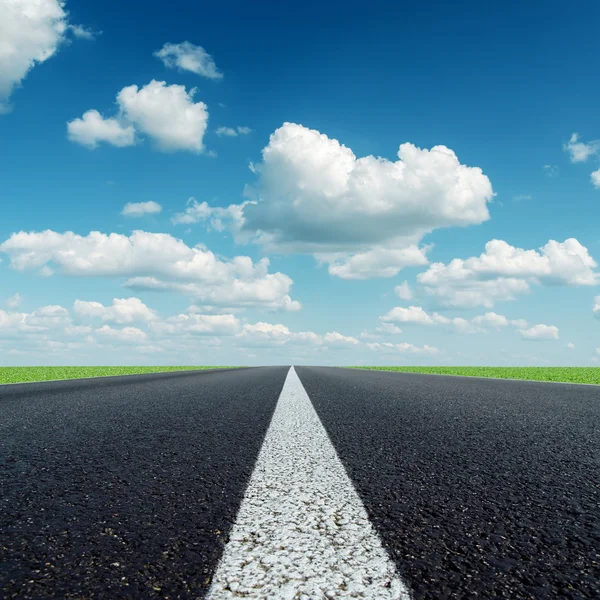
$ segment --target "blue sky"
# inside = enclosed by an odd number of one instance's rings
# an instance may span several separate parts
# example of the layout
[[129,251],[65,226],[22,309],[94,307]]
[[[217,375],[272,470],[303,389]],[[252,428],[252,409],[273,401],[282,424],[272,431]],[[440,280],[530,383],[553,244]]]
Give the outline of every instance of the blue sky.
[[600,358],[598,286],[600,165],[596,26],[600,8],[596,2],[408,3],[377,2],[265,3],[114,2],[0,0],[0,34],[7,46],[0,54],[0,204],[0,363],[5,364],[387,364],[593,365]]

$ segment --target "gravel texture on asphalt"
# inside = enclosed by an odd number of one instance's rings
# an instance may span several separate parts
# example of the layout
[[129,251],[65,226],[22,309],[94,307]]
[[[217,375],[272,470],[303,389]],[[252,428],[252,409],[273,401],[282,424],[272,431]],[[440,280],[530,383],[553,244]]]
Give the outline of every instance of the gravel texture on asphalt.
[[522,600],[546,598],[600,599],[600,388],[586,386],[462,378],[318,367],[295,367],[298,374],[368,512],[372,522],[416,600],[425,599],[501,598]]
[[178,598],[201,597],[207,590],[249,480],[288,370],[286,366],[247,369],[191,372],[0,386],[0,597],[8,599],[59,598]]

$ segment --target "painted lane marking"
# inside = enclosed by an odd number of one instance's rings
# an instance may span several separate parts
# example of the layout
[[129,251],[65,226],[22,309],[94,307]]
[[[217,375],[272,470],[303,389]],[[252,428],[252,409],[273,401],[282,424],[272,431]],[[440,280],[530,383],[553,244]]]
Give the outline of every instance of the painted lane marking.
[[366,511],[347,474],[295,370],[291,367],[280,396],[254,470],[208,595],[209,600],[236,598],[275,598],[283,600],[329,598],[368,598],[386,600],[410,600],[409,593],[399,577],[370,522]]

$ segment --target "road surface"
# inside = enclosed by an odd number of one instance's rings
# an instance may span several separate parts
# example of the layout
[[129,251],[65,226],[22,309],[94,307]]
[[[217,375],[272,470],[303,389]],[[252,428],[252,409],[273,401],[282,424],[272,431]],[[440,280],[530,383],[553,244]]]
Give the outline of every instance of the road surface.
[[437,376],[318,367],[261,367],[257,368],[160,374],[0,386],[0,597],[9,598],[398,598],[512,598],[600,598],[600,387]]

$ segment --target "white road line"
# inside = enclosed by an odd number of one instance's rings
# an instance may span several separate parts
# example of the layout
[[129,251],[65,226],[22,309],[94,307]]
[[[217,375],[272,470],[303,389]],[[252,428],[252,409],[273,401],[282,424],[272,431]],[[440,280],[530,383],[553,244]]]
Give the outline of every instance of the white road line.
[[330,441],[295,370],[292,366],[289,371],[248,487],[208,595],[209,600],[236,598],[275,598],[284,600],[299,599],[356,598],[410,600],[409,593],[399,577],[370,522],[366,511]]

